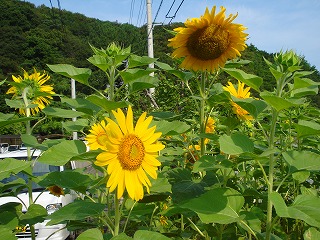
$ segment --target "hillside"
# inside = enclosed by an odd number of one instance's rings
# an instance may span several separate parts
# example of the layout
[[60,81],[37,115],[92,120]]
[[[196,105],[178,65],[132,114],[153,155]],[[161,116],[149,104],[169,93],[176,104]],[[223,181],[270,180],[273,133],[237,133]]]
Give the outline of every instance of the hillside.
[[[125,47],[131,45],[132,52],[139,55],[147,55],[146,27],[138,28],[132,25],[106,21],[85,17],[84,15],[70,12],[65,10],[53,9],[44,6],[36,7],[31,3],[14,0],[0,0],[0,41],[1,45],[0,52],[0,80],[7,78],[11,80],[11,75],[16,75],[21,74],[21,68],[28,70],[34,68],[48,70],[45,64],[51,64],[64,63],[71,64],[77,67],[92,67],[86,59],[92,55],[89,43],[98,48],[104,48],[109,44],[114,41],[119,43]],[[264,57],[272,62],[272,54],[258,49],[254,45],[250,45],[243,54],[243,58],[253,62],[244,67],[247,72],[256,74],[265,79],[271,79],[264,87],[268,88],[272,82],[272,78],[262,58]],[[154,30],[154,55],[163,62],[172,63],[171,58],[167,56],[172,50],[167,47],[168,39],[172,37],[166,29],[172,29],[177,26],[181,25],[181,23],[175,23],[168,26],[156,26]],[[55,89],[57,93],[68,95],[70,90],[69,83],[62,81],[60,76],[54,76],[52,82],[59,82]],[[99,72],[95,70],[91,80],[93,85],[99,88],[106,84]],[[0,91],[0,103],[2,113],[10,110],[3,105],[7,86],[1,86]],[[315,72],[311,77],[314,81],[319,81],[320,77],[319,72],[306,61],[304,63],[306,70],[315,70]],[[90,90],[80,86],[76,89],[83,94],[90,94]],[[313,100],[319,105],[319,98]]]

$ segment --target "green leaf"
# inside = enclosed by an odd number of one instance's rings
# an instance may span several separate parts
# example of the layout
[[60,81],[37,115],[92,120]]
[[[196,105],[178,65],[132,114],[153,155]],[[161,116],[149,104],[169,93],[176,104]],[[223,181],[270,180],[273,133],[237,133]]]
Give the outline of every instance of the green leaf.
[[300,171],[292,173],[292,175],[293,179],[294,179],[300,183],[302,183],[306,181],[309,177],[310,176],[310,172],[308,171]]
[[155,65],[164,70],[168,71],[169,70],[173,70],[173,68],[168,64],[161,62],[157,61],[156,60]]
[[194,74],[190,72],[186,72],[178,70],[168,70],[168,72],[177,77],[181,80],[185,82],[187,82],[195,76]]
[[78,119],[75,121],[68,121],[62,122],[62,127],[66,129],[67,131],[74,132],[81,132],[84,128],[88,126],[88,120],[86,119]]
[[44,145],[38,143],[38,140],[33,135],[25,134],[21,134],[21,139],[24,144],[28,147],[32,147],[36,149],[40,149],[40,150],[44,151],[48,149],[48,147]]
[[0,160],[0,180],[4,179],[5,178],[10,177],[11,174],[16,174],[30,167],[31,162],[28,161],[18,160],[11,158],[6,158],[2,160]]
[[304,232],[304,240],[319,240],[320,238],[320,232],[316,229],[312,227],[310,228]]
[[117,108],[121,108],[129,106],[128,105],[128,103],[123,101],[121,102],[116,102],[108,100],[104,97],[95,95],[91,95],[86,98],[86,99],[96,105],[101,107],[103,109],[107,111],[107,112],[111,112],[111,110],[116,110]]
[[128,59],[129,64],[128,67],[128,68],[132,68],[141,66],[145,66],[156,61],[157,60],[156,58],[152,58],[145,56],[144,56],[130,55]]
[[279,112],[280,111],[284,109],[287,109],[293,106],[298,105],[302,103],[303,99],[285,99],[274,95],[274,94],[264,91],[266,92],[262,92],[260,95],[267,103]]
[[151,240],[149,239],[156,240],[168,240],[172,239],[165,236],[160,233],[152,231],[143,230],[139,230],[135,232],[134,237],[135,240]]
[[274,192],[269,195],[274,205],[276,212],[278,216],[283,217],[303,220],[308,224],[320,228],[320,198],[312,195],[298,195],[291,206],[287,207],[283,199],[279,193]]
[[299,120],[297,124],[293,124],[297,132],[298,136],[299,137],[303,137],[315,135],[319,135],[320,131],[320,124],[316,123],[317,122],[311,121]]
[[234,68],[223,68],[223,70],[229,74],[229,75],[242,82],[259,92],[260,92],[259,88],[261,85],[263,81],[263,79],[262,78],[252,74],[245,73],[244,71]]
[[[15,229],[15,227],[19,226],[19,222],[18,215],[14,212],[4,211],[0,213],[0,225],[5,225],[6,227],[7,228],[13,230],[11,229]],[[1,237],[0,239],[2,239]]]
[[205,155],[200,158],[200,159],[195,162],[192,172],[196,172],[209,171],[214,169],[214,164],[217,162],[216,157],[216,156]]
[[240,216],[239,213],[244,203],[244,197],[240,193],[233,189],[229,188],[216,188],[212,189],[198,197],[190,200],[181,206],[196,212],[203,223],[212,223],[227,224],[238,221]]
[[94,104],[86,99],[80,98],[72,99],[64,97],[62,97],[61,100],[62,103],[66,103],[67,104],[72,108],[76,109],[78,111],[85,113],[89,115],[93,115],[100,111],[101,109],[100,107]]
[[294,77],[294,82],[293,89],[291,93],[295,98],[297,98],[309,95],[314,95],[318,94],[318,85],[320,85],[320,83],[315,82],[307,78]]
[[5,99],[6,105],[7,105],[12,108],[19,109],[24,109],[25,107],[25,106],[22,100],[17,100]]
[[320,167],[320,155],[313,152],[307,151],[291,151],[287,152],[283,152],[282,155],[289,166],[289,172],[293,173],[294,172],[302,170],[315,171],[319,171]]
[[190,126],[184,122],[178,121],[173,121],[171,122],[164,120],[160,121],[154,121],[151,126],[156,125],[156,131],[158,132],[162,132],[162,135],[178,135],[183,133],[189,130],[190,128]]
[[106,205],[105,204],[90,202],[92,201],[84,201],[80,200],[68,204],[52,214],[46,218],[50,220],[47,225],[54,225],[59,223],[63,223],[69,220],[84,220],[88,217],[94,218],[95,217],[99,216],[106,207]]
[[147,76],[151,75],[149,74],[155,71],[157,69],[151,69],[153,68],[144,69],[137,68],[133,69],[127,69],[126,71],[120,72],[120,74],[123,79],[125,84],[127,84],[140,79],[146,76]]
[[92,64],[100,69],[105,72],[111,65],[111,63],[107,61],[107,58],[103,56],[99,55],[93,55],[92,57],[88,58],[88,61]]
[[38,178],[39,182],[38,183],[40,186],[47,187],[54,185],[61,186],[59,187],[70,189],[81,192],[81,193],[85,193],[90,184],[93,181],[89,175],[82,174],[78,172],[65,170],[67,171],[59,172],[52,172],[43,176],[39,177]]
[[89,240],[87,239],[94,240],[102,240],[104,239],[102,234],[101,230],[97,229],[99,228],[95,228],[93,229],[89,229],[81,233],[77,238],[77,240]]
[[11,240],[17,240],[17,236],[16,238],[15,233],[13,233],[12,229],[7,228],[7,226],[4,226],[0,225],[0,239]]
[[78,155],[72,157],[71,160],[72,161],[95,161],[97,156],[101,153],[101,150],[90,150],[92,151],[82,153]]
[[73,157],[82,153],[86,152],[86,146],[82,141],[78,140],[68,141],[66,140],[62,142],[51,147],[47,150],[39,157],[38,161],[42,163],[45,163],[51,165],[57,166],[61,166],[65,164]]
[[75,79],[77,81],[85,85],[90,86],[88,80],[91,75],[92,71],[90,69],[84,68],[77,68],[71,65],[67,64],[61,64],[51,65],[47,64],[48,67],[54,72],[69,78]]
[[257,118],[260,113],[263,112],[264,109],[266,109],[267,105],[264,101],[258,100],[251,98],[241,99],[231,96],[233,101],[239,105],[242,108],[249,112],[249,114],[255,118]]
[[49,116],[59,117],[64,118],[74,118],[85,115],[84,113],[75,111],[73,110],[61,109],[59,108],[47,107],[43,109],[42,112]]
[[172,186],[172,198],[173,202],[177,202],[176,203],[185,201],[191,198],[194,198],[201,195],[204,191],[204,187],[205,185],[200,182],[197,182],[192,179],[192,175],[190,170],[186,169],[178,168],[174,168],[176,169],[169,170],[167,173],[167,177],[169,182]]
[[151,76],[148,75],[136,80],[129,83],[131,87],[129,88],[130,94],[146,89],[150,88],[154,88],[154,87],[158,86],[159,79],[155,77]]
[[220,150],[225,153],[228,154],[233,155],[237,155],[246,152],[253,152],[254,146],[253,142],[246,136],[238,133],[235,133],[230,136],[226,135],[223,135],[219,137]]
[[9,125],[20,122],[25,122],[33,120],[38,119],[38,117],[24,117],[14,118],[14,114],[8,114],[0,113],[0,127],[5,127],[3,126]]
[[111,240],[131,240],[134,239],[128,236],[124,233],[122,233],[118,235],[111,238]]
[[31,204],[28,208],[26,213],[22,215],[21,215],[20,219],[23,224],[29,224],[31,225],[35,224],[39,222],[43,222],[48,214],[47,215],[47,210],[42,206],[38,204]]

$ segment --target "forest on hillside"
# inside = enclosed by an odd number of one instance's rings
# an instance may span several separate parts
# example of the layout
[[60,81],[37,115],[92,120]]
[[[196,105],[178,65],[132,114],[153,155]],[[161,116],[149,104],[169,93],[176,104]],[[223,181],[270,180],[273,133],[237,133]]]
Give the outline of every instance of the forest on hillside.
[[[55,93],[70,96],[70,82],[60,76],[50,72],[46,64],[71,64],[76,67],[84,67],[91,68],[93,73],[90,79],[91,84],[98,89],[104,89],[108,83],[103,73],[91,65],[87,60],[93,54],[90,45],[99,48],[105,48],[114,41],[124,47],[131,47],[131,52],[140,56],[147,55],[147,31],[145,25],[139,28],[129,24],[121,24],[117,22],[101,21],[97,19],[87,17],[81,14],[55,8],[49,8],[43,5],[38,7],[30,3],[17,0],[0,0],[0,41],[1,45],[0,52],[0,80],[12,79],[11,75],[22,75],[22,68],[29,72],[34,68],[48,71],[51,76],[51,81],[55,86]],[[273,78],[263,58],[273,62],[273,54],[257,49],[252,43],[242,54],[242,58],[251,62],[243,66],[243,70],[268,80],[264,86],[267,90],[271,90]],[[154,27],[154,56],[162,62],[174,65],[174,61],[169,57],[172,50],[167,45],[169,40],[172,36],[169,31],[184,23],[174,23],[170,25]],[[180,85],[176,86],[173,78],[167,78],[160,81],[156,96],[171,96],[179,99]],[[0,88],[0,102],[1,112],[10,112],[9,106],[5,105],[6,92],[8,88],[8,84],[2,84]],[[320,73],[303,58],[304,69],[314,71],[310,79],[319,82],[320,78]],[[80,84],[77,87],[77,94],[85,96],[91,94],[92,90]],[[175,108],[172,99],[159,99],[160,102],[165,103],[168,111]],[[319,106],[320,102],[319,95],[312,97],[312,103]],[[222,79],[223,84],[228,80]]]

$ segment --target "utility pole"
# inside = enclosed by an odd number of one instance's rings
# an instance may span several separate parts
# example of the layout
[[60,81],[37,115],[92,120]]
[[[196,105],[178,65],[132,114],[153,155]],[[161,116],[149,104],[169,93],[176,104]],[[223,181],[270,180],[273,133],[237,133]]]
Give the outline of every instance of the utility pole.
[[[148,57],[153,58],[154,58],[153,41],[153,32],[152,13],[152,5],[151,1],[153,0],[146,0],[147,18],[147,35],[148,53]],[[157,104],[153,98],[154,88],[150,88],[148,92],[148,94],[152,102],[152,105],[157,108],[158,108]],[[150,63],[149,66],[150,68],[154,68],[154,63]],[[154,75],[153,71],[150,75],[150,76],[154,76]]]

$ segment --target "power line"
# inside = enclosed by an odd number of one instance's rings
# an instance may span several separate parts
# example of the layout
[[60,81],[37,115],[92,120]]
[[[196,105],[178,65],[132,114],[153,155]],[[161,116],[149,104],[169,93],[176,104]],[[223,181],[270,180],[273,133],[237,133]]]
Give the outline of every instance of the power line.
[[182,5],[184,1],[185,0],[182,0],[178,7],[173,16],[169,17],[166,16],[166,18],[171,18],[171,19],[168,24],[172,24],[171,23],[176,16]]
[[140,25],[141,23],[141,19],[143,15],[142,12],[143,14],[144,8],[145,5],[143,4],[144,0],[140,0],[140,4],[138,16],[137,20],[137,24],[135,25],[139,26],[139,19],[140,21]]
[[135,0],[131,0],[130,15],[129,20],[129,24],[132,24],[132,20],[134,8]]

